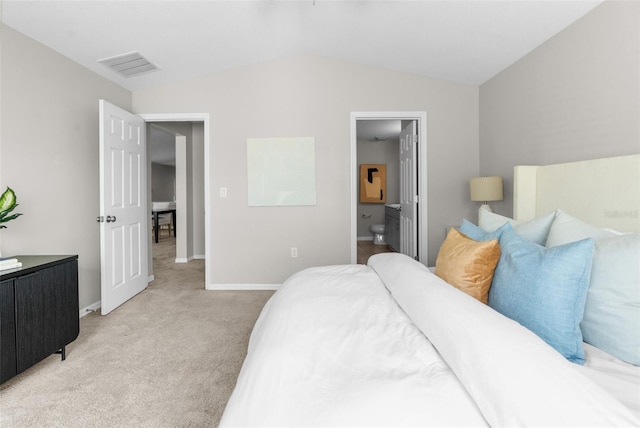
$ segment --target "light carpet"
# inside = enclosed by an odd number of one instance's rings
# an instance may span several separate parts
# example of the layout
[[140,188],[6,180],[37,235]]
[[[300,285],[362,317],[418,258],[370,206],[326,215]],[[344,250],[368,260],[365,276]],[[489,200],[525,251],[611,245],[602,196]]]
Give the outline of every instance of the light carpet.
[[53,355],[0,386],[0,427],[216,427],[233,388],[246,353],[249,335],[261,309],[273,292],[269,291],[208,291],[204,289],[204,260],[195,260],[186,264],[174,264],[175,239],[164,236],[159,244],[154,244],[154,280],[148,288],[105,317],[95,312],[80,319],[80,336],[67,347],[67,360],[62,362],[59,355]]

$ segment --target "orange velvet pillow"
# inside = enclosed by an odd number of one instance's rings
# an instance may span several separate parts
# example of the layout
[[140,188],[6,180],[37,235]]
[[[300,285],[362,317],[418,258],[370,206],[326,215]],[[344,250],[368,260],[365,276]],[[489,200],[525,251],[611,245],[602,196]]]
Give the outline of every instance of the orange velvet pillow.
[[497,239],[486,241],[476,241],[463,234],[454,228],[451,227],[444,242],[441,247],[436,260],[435,274],[450,284],[486,304],[495,269],[501,254],[501,250]]

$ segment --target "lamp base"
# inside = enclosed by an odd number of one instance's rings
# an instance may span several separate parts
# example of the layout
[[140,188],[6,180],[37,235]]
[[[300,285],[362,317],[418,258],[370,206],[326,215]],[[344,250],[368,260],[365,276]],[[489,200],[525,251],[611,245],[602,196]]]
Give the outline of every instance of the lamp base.
[[480,206],[479,210],[484,210],[489,212],[493,212],[492,208],[486,203],[485,203]]

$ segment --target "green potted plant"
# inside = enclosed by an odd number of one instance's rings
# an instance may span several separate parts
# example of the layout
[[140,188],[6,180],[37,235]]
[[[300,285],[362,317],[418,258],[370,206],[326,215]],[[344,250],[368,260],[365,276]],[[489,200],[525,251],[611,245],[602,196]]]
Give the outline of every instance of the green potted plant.
[[20,217],[21,213],[15,213],[11,214],[16,207],[18,206],[17,202],[17,198],[14,191],[8,187],[0,197],[0,229],[7,227],[3,224]]

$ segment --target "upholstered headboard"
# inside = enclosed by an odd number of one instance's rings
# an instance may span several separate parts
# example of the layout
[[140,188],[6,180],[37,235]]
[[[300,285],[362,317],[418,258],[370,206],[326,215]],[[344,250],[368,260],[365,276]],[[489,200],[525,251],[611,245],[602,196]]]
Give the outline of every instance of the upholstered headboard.
[[604,228],[610,228],[623,232],[640,232],[640,154],[542,166],[515,166],[514,171],[514,219],[519,220],[528,220],[555,210],[560,209],[573,216],[593,225]]

